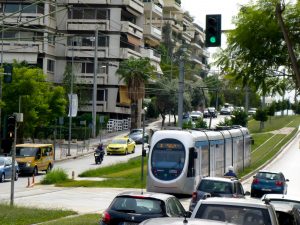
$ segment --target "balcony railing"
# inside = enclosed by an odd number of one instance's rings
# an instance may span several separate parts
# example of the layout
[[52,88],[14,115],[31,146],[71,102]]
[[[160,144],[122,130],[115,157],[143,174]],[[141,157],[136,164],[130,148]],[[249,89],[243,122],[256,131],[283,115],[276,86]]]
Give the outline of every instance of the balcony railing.
[[108,20],[100,20],[94,19],[90,20],[86,19],[68,19],[67,22],[67,30],[80,30],[84,31],[89,30],[89,31],[94,30],[92,31],[96,30],[97,27],[99,31],[109,31],[110,27],[110,25],[109,27],[110,21]]
[[152,2],[144,2],[144,9],[145,13],[147,12],[151,12],[159,17],[162,17],[163,15],[163,9],[154,3]]
[[144,26],[144,35],[147,36],[151,36],[149,37],[154,38],[158,40],[159,41],[161,41],[162,37],[162,31],[158,28],[150,24],[148,24]]
[[141,49],[142,55],[143,57],[147,57],[152,60],[159,63],[161,60],[161,56],[156,50],[152,49],[142,49],[144,48]]
[[140,27],[128,21],[121,21],[122,23],[121,31],[124,32],[129,33],[141,39],[142,37],[143,39],[143,28]]

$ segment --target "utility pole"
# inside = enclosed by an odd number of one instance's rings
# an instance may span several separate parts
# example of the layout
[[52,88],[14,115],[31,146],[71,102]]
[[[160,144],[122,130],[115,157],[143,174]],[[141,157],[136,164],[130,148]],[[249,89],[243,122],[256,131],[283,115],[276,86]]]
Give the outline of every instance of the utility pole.
[[72,123],[72,119],[73,97],[73,82],[74,64],[74,41],[72,37],[72,53],[71,74],[70,89],[70,93],[69,102],[70,100],[69,107],[69,114],[70,112],[69,119],[69,129],[68,146],[68,151],[67,156],[71,156],[70,150],[71,146],[71,139],[72,131],[71,133]]
[[92,110],[92,137],[95,138],[96,136],[96,118],[97,112],[96,112],[97,94],[97,81],[98,63],[98,55],[97,51],[98,45],[98,27],[96,27],[95,35],[95,39],[94,64],[94,69],[93,86],[93,96],[92,101],[93,105]]
[[182,128],[182,123],[183,123],[182,119],[183,113],[183,102],[184,84],[184,63],[183,58],[180,58],[179,67],[180,71],[179,76],[179,82],[178,99],[178,127],[181,128]]

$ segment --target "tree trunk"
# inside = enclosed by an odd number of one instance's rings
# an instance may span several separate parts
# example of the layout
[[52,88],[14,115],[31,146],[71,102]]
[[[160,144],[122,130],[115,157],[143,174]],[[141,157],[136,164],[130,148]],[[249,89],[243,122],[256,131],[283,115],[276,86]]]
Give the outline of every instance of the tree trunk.
[[165,118],[166,118],[165,114],[160,115],[162,116],[162,129],[164,126],[165,122]]
[[174,125],[175,127],[177,123],[177,119],[175,114],[173,115],[174,117]]

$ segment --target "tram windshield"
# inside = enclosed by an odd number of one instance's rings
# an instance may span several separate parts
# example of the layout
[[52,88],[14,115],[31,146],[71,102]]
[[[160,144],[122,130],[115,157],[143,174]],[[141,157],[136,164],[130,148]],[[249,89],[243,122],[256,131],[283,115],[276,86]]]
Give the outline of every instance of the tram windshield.
[[163,139],[155,144],[152,150],[151,161],[151,166],[152,174],[157,178],[161,180],[172,180],[178,177],[182,173],[186,156],[185,151],[184,145],[180,141],[173,139]]

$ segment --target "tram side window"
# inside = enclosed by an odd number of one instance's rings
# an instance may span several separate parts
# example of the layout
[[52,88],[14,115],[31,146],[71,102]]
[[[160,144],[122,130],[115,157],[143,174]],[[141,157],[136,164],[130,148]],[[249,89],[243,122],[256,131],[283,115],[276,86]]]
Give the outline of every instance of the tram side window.
[[195,161],[194,159],[196,154],[195,149],[196,148],[190,148],[189,151],[189,158],[188,156],[189,160],[188,167],[187,177],[194,177],[195,175],[195,165],[194,161]]

